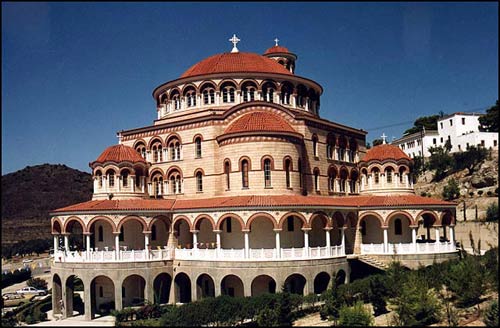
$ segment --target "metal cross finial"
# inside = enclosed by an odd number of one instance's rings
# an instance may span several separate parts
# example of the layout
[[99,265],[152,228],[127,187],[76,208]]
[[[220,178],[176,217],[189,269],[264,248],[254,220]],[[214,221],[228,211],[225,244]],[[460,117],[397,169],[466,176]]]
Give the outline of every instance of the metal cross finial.
[[384,145],[385,143],[386,145],[386,139],[387,137],[384,132],[381,137]]
[[233,43],[233,47],[231,51],[231,53],[238,53],[239,51],[236,46],[236,44],[240,41],[241,41],[234,33],[233,36],[229,41]]
[[274,39],[275,43],[275,46],[278,46],[278,42],[281,41],[277,38]]

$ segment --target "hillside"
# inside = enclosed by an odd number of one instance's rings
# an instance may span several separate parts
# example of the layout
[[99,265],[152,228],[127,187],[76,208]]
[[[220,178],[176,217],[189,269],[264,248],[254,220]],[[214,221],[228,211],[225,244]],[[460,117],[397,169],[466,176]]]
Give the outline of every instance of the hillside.
[[[428,195],[438,198],[442,198],[441,194],[450,179],[457,180],[460,190],[461,195],[459,199],[453,200],[459,203],[457,210],[457,220],[463,220],[463,216],[464,201],[466,206],[466,214],[467,220],[471,220],[475,219],[476,213],[476,204],[477,206],[477,216],[479,220],[485,217],[487,206],[494,202],[498,203],[498,196],[495,192],[498,188],[498,151],[493,151],[490,158],[478,165],[475,171],[472,175],[467,175],[467,170],[463,170],[449,175],[439,182],[431,182],[434,172],[428,171],[419,177],[415,187],[415,194],[420,195],[425,192]],[[480,191],[482,191],[482,195],[478,195]],[[471,197],[470,193],[473,193]]]
[[49,211],[75,203],[91,200],[92,194],[92,187],[91,175],[62,165],[42,164],[44,165],[30,166],[10,174],[3,175],[1,184],[2,192],[1,199],[2,245],[14,243],[21,240],[28,240],[38,238],[51,238]]

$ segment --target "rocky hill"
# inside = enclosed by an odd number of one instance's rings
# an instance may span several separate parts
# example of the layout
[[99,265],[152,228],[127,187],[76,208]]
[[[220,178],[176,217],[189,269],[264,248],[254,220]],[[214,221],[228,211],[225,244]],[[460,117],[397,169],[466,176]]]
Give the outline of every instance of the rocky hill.
[[468,171],[466,169],[449,175],[439,182],[432,182],[434,171],[428,171],[420,177],[415,185],[415,191],[417,195],[425,195],[438,198],[442,198],[442,191],[450,179],[455,179],[459,184],[461,197],[458,199],[453,200],[459,203],[457,210],[457,220],[463,220],[464,215],[463,210],[465,202],[467,220],[475,220],[477,211],[477,218],[480,220],[485,217],[487,207],[492,203],[496,202],[498,205],[498,151],[492,151],[490,158],[479,164],[472,175],[468,175]]
[[2,176],[1,188],[2,192],[1,199],[2,245],[11,244],[21,240],[27,240],[39,238],[51,238],[49,211],[75,203],[91,200],[92,194],[92,187],[91,175],[62,165],[43,164],[35,166],[28,166],[21,170]]

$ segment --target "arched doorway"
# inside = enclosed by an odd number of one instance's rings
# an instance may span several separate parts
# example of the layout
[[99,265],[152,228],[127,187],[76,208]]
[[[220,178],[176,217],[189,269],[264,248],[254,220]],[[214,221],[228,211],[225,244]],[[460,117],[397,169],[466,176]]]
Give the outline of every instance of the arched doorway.
[[70,275],[66,280],[65,286],[66,290],[66,295],[64,305],[65,307],[66,317],[72,317],[75,310],[80,314],[84,314],[84,308],[83,304],[82,299],[79,292],[83,292],[84,286],[82,280],[74,275]]
[[216,238],[214,231],[213,232],[214,228],[211,221],[205,217],[201,217],[195,224],[195,230],[197,230],[197,236],[198,248],[215,248]]
[[322,247],[326,246],[326,238],[325,229],[327,225],[327,220],[326,216],[322,214],[319,214],[312,217],[311,225],[310,238],[310,247]]
[[340,285],[345,284],[346,280],[346,272],[343,270],[341,269],[336,273],[335,278],[335,286],[339,286]]
[[271,219],[265,216],[259,216],[252,221],[250,225],[249,242],[251,249],[257,249],[264,248],[266,249],[275,248],[275,234],[273,230],[274,228],[273,221],[272,223]]
[[196,284],[197,288],[196,293],[197,300],[208,297],[215,297],[215,287],[214,280],[207,274],[201,274],[197,279]]
[[70,219],[66,226],[66,233],[70,235],[68,236],[69,246],[69,250],[74,251],[78,250],[79,251],[86,249],[85,244],[84,228],[79,220],[75,219]]
[[143,305],[145,300],[144,296],[145,290],[145,279],[138,275],[130,275],[123,281],[122,286],[122,301],[123,307],[136,306]]
[[300,274],[291,274],[285,281],[285,287],[288,292],[291,293],[302,295],[304,295],[304,288],[306,284],[306,280],[305,277]]
[[159,304],[165,304],[169,302],[170,290],[172,281],[171,276],[167,273],[159,273],[154,280],[153,284],[154,296],[154,303]]
[[235,275],[227,275],[222,279],[221,284],[221,291],[222,295],[227,295],[233,297],[244,297],[244,287],[243,283],[241,279]]
[[181,272],[176,275],[174,279],[175,297],[176,304],[177,303],[188,303],[192,301],[191,298],[191,283],[190,279],[186,274]]
[[221,236],[221,248],[228,249],[244,249],[244,236],[242,231],[243,227],[241,225],[240,221],[234,217],[228,216],[223,219],[220,224]]
[[258,296],[267,293],[272,293],[272,294],[276,293],[276,284],[275,280],[271,277],[267,275],[260,275],[256,277],[252,280],[251,287],[251,296]]
[[300,218],[295,215],[288,215],[282,223],[282,229],[280,233],[281,247],[284,248],[304,248],[304,233],[302,230],[304,223]]
[[91,319],[95,318],[98,314],[100,316],[109,314],[111,310],[115,310],[115,293],[114,284],[112,280],[108,277],[104,276],[96,276],[91,282]]
[[192,234],[191,234],[190,230],[190,226],[188,222],[184,219],[178,219],[174,224],[174,235],[177,239],[178,246],[179,244],[181,248],[192,248],[193,244]]
[[62,300],[62,283],[60,278],[58,274],[54,274],[52,280],[52,303],[53,313],[54,315],[58,315],[62,314],[60,301]]
[[162,216],[155,218],[154,222],[151,226],[151,234],[150,243],[153,250],[159,247],[163,248],[163,247],[168,245],[169,234],[170,230],[170,222],[168,218]]
[[325,272],[321,272],[316,275],[316,276],[314,280],[314,293],[316,294],[320,294],[326,290],[327,290],[329,282],[330,282],[330,275]]

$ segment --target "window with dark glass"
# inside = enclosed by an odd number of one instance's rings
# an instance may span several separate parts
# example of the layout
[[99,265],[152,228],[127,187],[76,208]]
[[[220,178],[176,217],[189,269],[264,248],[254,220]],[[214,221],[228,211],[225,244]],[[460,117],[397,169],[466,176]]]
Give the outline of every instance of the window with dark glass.
[[394,223],[395,225],[394,224],[395,232],[394,230],[395,235],[402,235],[402,223],[401,219],[397,218],[399,219],[396,219]]
[[265,187],[271,187],[271,160],[269,159],[265,159],[264,162],[264,173]]
[[287,231],[294,231],[294,220],[293,216],[291,216],[287,218]]
[[226,186],[227,190],[230,190],[230,166],[229,162],[225,162],[224,167],[224,171],[226,178]]
[[244,188],[248,188],[249,187],[248,174],[248,162],[247,160],[243,160],[241,163],[242,171],[242,185]]
[[201,158],[202,156],[201,139],[202,138],[196,138],[195,143],[195,154],[196,158]]
[[203,190],[203,181],[202,174],[201,172],[197,172],[196,177],[197,188],[197,192],[202,192]]
[[290,169],[291,163],[289,159],[288,158],[285,162],[285,172],[286,184],[286,188],[290,188],[291,186],[290,173]]
[[228,218],[226,221],[226,231],[227,233],[231,233],[232,231],[232,225],[231,218]]

